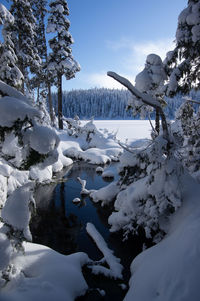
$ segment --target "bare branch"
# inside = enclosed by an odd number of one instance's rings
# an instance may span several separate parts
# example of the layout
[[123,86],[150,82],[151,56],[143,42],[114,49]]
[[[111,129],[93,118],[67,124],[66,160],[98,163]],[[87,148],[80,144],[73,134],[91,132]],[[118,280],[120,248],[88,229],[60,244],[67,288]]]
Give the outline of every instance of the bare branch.
[[187,101],[198,104],[200,105],[200,102],[190,99],[187,99]]

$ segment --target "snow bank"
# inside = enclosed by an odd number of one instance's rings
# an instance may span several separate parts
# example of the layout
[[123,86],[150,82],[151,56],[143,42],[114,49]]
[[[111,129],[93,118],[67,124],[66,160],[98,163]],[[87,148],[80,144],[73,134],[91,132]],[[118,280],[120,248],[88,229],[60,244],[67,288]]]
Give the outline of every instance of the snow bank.
[[80,268],[89,261],[88,256],[84,253],[76,253],[72,255],[65,256],[58,253],[45,246],[29,243],[24,243],[25,254],[18,254],[12,261],[18,271],[18,275],[9,282],[1,292],[0,297],[1,300],[18,301],[36,301],[34,300],[42,301],[44,300],[53,301],[57,300],[62,301],[73,301],[77,297],[84,294],[88,287]]
[[200,192],[199,185],[195,184],[189,177],[185,177],[180,184],[185,189],[185,194],[182,207],[177,212],[174,216],[170,228],[169,233],[160,243],[138,255],[132,263],[131,268],[132,276],[130,282],[130,288],[124,300],[125,301],[172,301],[186,301],[190,300],[195,301],[199,301],[199,290],[200,268],[199,256],[200,244],[200,235],[199,231],[200,225],[200,215],[199,200],[198,196]]
[[113,201],[116,196],[119,192],[120,191],[120,187],[117,184],[117,182],[113,182],[108,185],[98,190],[90,192],[90,196],[94,202],[97,202],[102,201],[102,206],[108,204]]
[[1,213],[1,217],[4,223],[10,225],[14,230],[15,231],[22,231],[24,236],[27,240],[31,240],[32,237],[29,228],[29,223],[31,215],[29,207],[31,203],[35,204],[34,198],[33,197],[33,193],[32,188],[33,190],[34,185],[33,183],[29,183],[14,191],[12,195],[8,198],[3,208]]
[[114,141],[113,137],[106,136],[99,132],[96,127],[92,121],[80,123],[80,121],[72,120],[68,118],[67,121],[68,126],[68,130],[60,132],[58,132],[61,142],[61,147],[63,154],[69,157],[77,159],[86,161],[92,164],[104,164],[108,163],[112,161],[117,161],[122,152],[122,148]]

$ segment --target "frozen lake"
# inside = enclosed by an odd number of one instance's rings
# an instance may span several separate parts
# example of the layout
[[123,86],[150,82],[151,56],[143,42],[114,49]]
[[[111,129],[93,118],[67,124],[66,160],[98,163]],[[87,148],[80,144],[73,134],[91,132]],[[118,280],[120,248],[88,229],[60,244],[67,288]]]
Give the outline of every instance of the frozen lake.
[[[151,128],[150,124],[148,120],[95,120],[94,123],[99,130],[102,129],[106,128],[110,132],[117,132],[117,139],[124,141],[128,138],[128,142],[139,139],[150,138]],[[153,123],[154,125],[154,120]]]

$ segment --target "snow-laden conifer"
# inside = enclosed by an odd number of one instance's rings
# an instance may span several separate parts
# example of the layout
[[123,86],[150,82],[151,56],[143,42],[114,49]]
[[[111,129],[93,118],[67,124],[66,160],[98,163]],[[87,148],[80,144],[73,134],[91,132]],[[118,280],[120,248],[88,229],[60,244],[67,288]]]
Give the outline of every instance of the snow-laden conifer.
[[32,9],[30,3],[30,1],[26,0],[14,0],[10,10],[13,15],[15,19],[14,23],[12,27],[12,40],[15,46],[15,52],[17,56],[18,60],[18,66],[20,70],[24,76],[24,81],[22,87],[23,92],[25,88],[25,84],[29,90],[30,85],[29,80],[30,72],[35,73],[40,67],[41,60],[38,54],[38,51],[36,45],[36,21],[33,15]]
[[11,38],[12,33],[10,30],[10,28],[14,22],[14,18],[1,3],[0,6],[0,24],[3,24],[2,34],[3,38],[3,43],[0,43],[0,79],[14,87],[20,87],[21,84],[23,79],[23,76],[21,72],[17,66],[17,60],[18,62],[14,49],[14,45]]
[[50,15],[48,19],[47,33],[53,33],[54,37],[49,40],[49,44],[52,51],[49,55],[48,69],[53,75],[56,80],[56,84],[58,88],[58,112],[59,128],[63,128],[62,115],[62,77],[64,74],[67,80],[68,80],[74,77],[76,72],[80,70],[80,66],[74,59],[71,53],[72,53],[71,45],[73,41],[71,34],[69,33],[69,29],[70,23],[67,17],[69,14],[68,6],[65,0],[50,1]]
[[190,88],[199,88],[200,84],[199,77],[200,59],[200,1],[193,0],[189,0],[187,6],[180,14],[178,18],[178,24],[176,34],[176,48],[172,51],[168,52],[165,62],[167,72],[170,77],[166,92],[169,96],[175,94],[178,89],[184,93],[186,93],[192,89]]

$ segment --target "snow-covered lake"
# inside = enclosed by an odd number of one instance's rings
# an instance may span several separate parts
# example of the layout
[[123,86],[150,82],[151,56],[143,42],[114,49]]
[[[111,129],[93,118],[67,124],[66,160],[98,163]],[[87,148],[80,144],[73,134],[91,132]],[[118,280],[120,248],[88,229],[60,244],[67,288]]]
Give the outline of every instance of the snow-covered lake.
[[110,132],[117,132],[117,135],[116,135],[118,139],[124,141],[128,138],[128,142],[130,142],[134,140],[146,138],[150,138],[151,128],[150,124],[148,120],[95,120],[94,123],[99,130],[102,129],[106,128]]

